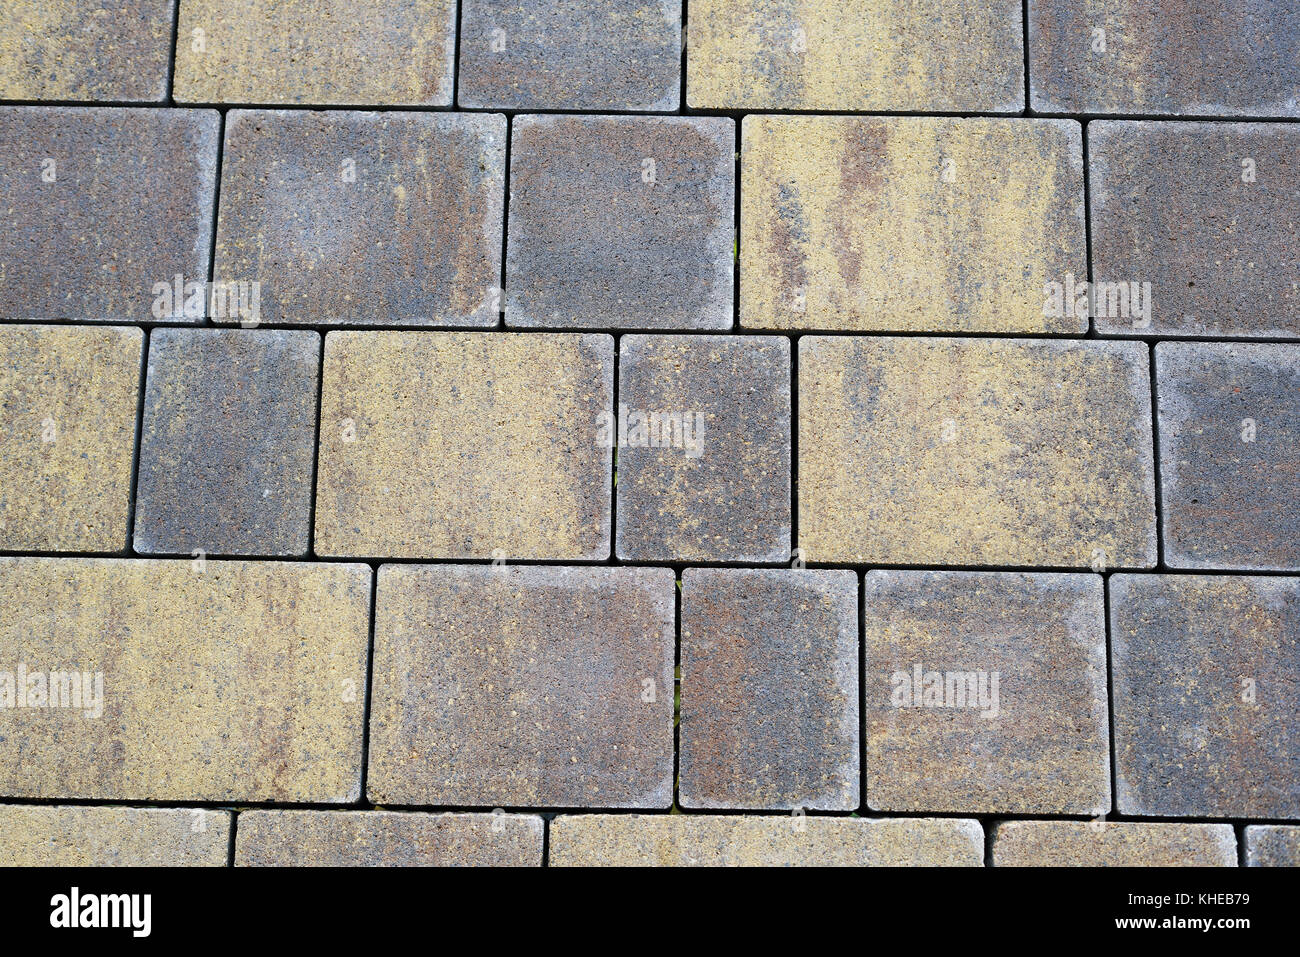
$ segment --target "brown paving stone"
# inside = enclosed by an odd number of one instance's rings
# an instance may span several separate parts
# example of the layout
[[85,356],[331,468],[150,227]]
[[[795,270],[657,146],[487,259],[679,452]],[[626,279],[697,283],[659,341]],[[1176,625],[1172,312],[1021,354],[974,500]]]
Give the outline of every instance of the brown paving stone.
[[[290,801],[340,803],[359,799],[371,572],[362,565],[90,559],[0,558],[0,647],[0,795],[19,797],[144,801]],[[38,674],[75,671],[103,677],[84,682],[93,696],[60,695],[57,708]]]
[[1104,608],[1101,578],[1095,575],[882,571],[866,574],[864,602],[867,803],[873,810],[918,812],[1098,814],[1111,807]]
[[175,98],[181,102],[258,104],[447,106],[452,102],[456,0],[181,0],[175,71]]
[[1246,866],[1291,867],[1300,867],[1300,826],[1270,825],[1255,825],[1245,828],[1246,852]]
[[616,551],[620,559],[636,561],[677,560],[696,561],[783,562],[791,558],[790,508],[791,358],[789,341],[782,337],[624,335],[620,343],[619,419],[611,419],[610,440],[618,444],[618,467]]
[[400,813],[377,811],[250,810],[239,814],[235,866],[541,866],[544,824],[541,817],[510,814],[456,813],[450,814]]
[[219,122],[218,113],[210,110],[37,107],[0,107],[0,319],[65,319],[120,322],[170,318],[157,311],[158,287],[170,285],[178,274],[187,282],[208,280]]
[[882,564],[1149,567],[1156,561],[1153,462],[1147,350],[1139,343],[1025,340],[804,336],[799,345],[799,543],[808,561]]
[[227,811],[192,809],[30,805],[0,805],[0,866],[56,867],[193,866],[226,866],[232,815]]
[[846,3],[835,0],[692,0],[689,9],[687,100],[691,107],[753,110],[940,111],[1021,112],[1025,102],[1021,4],[1015,0],[880,0],[869,3]]
[[1117,575],[1110,579],[1111,642],[1117,799],[1119,812],[1128,815],[1173,817],[1300,818],[1300,731],[1296,725],[1295,703],[1300,696],[1300,579],[1277,577],[1169,575]]
[[81,328],[62,326],[0,326],[0,551],[121,551],[126,548],[143,334],[136,328]]
[[1236,838],[1231,825],[1057,821],[1015,821],[998,823],[993,833],[993,866],[1016,867],[1110,866],[1127,867],[1234,867],[1237,863]]
[[860,802],[857,606],[858,582],[851,571],[687,569],[682,578],[681,650],[680,803],[688,808],[853,810]]
[[887,866],[981,866],[983,862],[983,830],[976,820],[948,819],[854,819],[818,817],[700,816],[675,814],[669,815],[560,815],[551,823],[549,863],[553,866]]
[[597,443],[598,416],[612,410],[613,340],[606,335],[367,332],[332,332],[326,337],[316,512],[316,553],[337,556],[590,560],[607,558],[610,546],[611,450]]
[[752,328],[979,332],[1078,333],[1087,330],[1087,318],[1047,307],[1046,284],[1086,278],[1082,133],[1076,121],[978,118],[748,116],[743,123],[740,258],[741,280],[740,323]]
[[496,807],[598,807],[666,808],[672,803],[674,614],[673,577],[670,569],[530,566],[388,565],[379,570],[367,797],[374,803]]
[[214,278],[227,283],[260,282],[260,321],[283,323],[492,326],[498,321],[503,218],[506,120],[500,115],[277,111],[231,111],[227,119]]

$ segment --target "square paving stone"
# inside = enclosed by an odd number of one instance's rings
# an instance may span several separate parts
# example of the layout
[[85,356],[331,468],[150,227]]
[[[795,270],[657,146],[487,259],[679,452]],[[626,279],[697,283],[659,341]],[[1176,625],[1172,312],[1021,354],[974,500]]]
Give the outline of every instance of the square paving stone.
[[1237,863],[1237,844],[1233,826],[1226,824],[1196,824],[1058,821],[1014,821],[997,824],[993,839],[993,866],[1014,867],[1112,866],[1117,867],[1235,867]]
[[507,323],[514,326],[655,329],[731,328],[733,308],[734,180],[734,121],[721,117],[519,116],[513,126],[507,260]]
[[501,807],[613,807],[666,809],[672,802],[673,753],[674,579],[670,569],[588,567],[386,565],[379,572],[376,606],[374,669],[369,746],[368,797],[373,803]]
[[858,581],[851,571],[768,569],[688,569],[683,573],[681,618],[680,799],[683,807],[713,809],[771,809],[853,810],[860,804],[860,776],[857,611]]
[[687,100],[691,107],[746,110],[1020,112],[1025,106],[1022,8],[1018,0],[874,0],[870,3],[846,3],[835,0],[692,0],[689,9]]
[[1222,337],[1300,338],[1300,190],[1300,127],[1278,123],[1138,122],[1094,122],[1089,125],[1092,238],[1095,278],[1107,286],[1095,288],[1097,330],[1109,334]]
[[225,283],[260,282],[260,320],[281,323],[495,326],[499,318],[506,123],[500,115],[359,112],[231,111],[224,153],[214,279]]
[[220,118],[213,110],[114,108],[0,107],[0,302],[0,319],[63,319],[133,323],[167,317],[158,310],[158,290],[169,288],[178,275],[187,283],[208,280]]
[[549,863],[553,866],[609,866],[632,867],[675,866],[797,866],[820,867],[878,866],[982,866],[984,833],[979,821],[956,819],[865,819],[793,816],[602,815],[559,815],[551,824]]
[[0,99],[163,102],[167,96],[175,7],[173,0],[113,0],[107,3],[89,3],[84,0],[7,0],[0,14]]
[[466,0],[462,3],[458,102],[461,107],[522,110],[645,111],[674,111],[679,108],[682,40],[682,0]]
[[181,0],[175,69],[175,98],[182,102],[264,104],[445,106],[452,103],[457,0]]
[[740,323],[752,328],[1047,333],[1077,334],[1088,329],[1087,319],[1048,297],[1049,282],[1065,286],[1086,279],[1082,130],[1076,121],[980,118],[748,116],[743,123],[740,259],[741,280]]
[[337,556],[601,560],[610,555],[611,450],[598,441],[599,420],[612,412],[614,342],[609,335],[435,333],[431,332],[330,332],[325,340],[315,545],[317,554]]
[[1300,867],[1300,826],[1268,825],[1254,825],[1245,828],[1246,852],[1246,865],[1254,867],[1266,866],[1273,867]]
[[1111,113],[1226,116],[1300,116],[1300,8],[1288,0],[1205,0],[1192,4],[1179,0],[1028,0],[1031,106],[1035,112]]
[[681,561],[788,562],[791,554],[790,514],[791,357],[789,341],[783,337],[763,337],[625,335],[620,342],[619,418],[611,420],[610,439],[618,444],[616,551],[620,559],[638,561]]
[[799,345],[799,543],[808,561],[883,564],[1111,567],[1153,567],[1156,551],[1150,381],[1146,346],[1131,342],[805,336]]
[[1118,810],[1126,816],[1300,818],[1300,732],[1296,724],[1295,702],[1300,695],[1300,579],[1276,577],[1171,575],[1117,575],[1110,579],[1111,650]]
[[227,811],[191,809],[31,805],[0,805],[0,867],[115,867],[138,866],[167,867],[198,866],[226,867],[232,815]]
[[133,546],[139,553],[185,555],[198,551],[211,555],[305,556],[309,544],[320,347],[320,335],[309,331],[158,329],[151,334],[138,481]]
[[544,822],[540,816],[497,813],[401,813],[378,811],[254,810],[240,813],[234,865],[287,867],[396,866],[542,866]]
[[1205,569],[1300,570],[1300,345],[1225,343],[1160,343],[1155,350],[1157,375],[1165,561],[1172,567]]
[[946,813],[1049,814],[1099,814],[1111,808],[1106,645],[1102,580],[1096,575],[898,571],[871,571],[866,574],[864,606],[867,803],[873,810]]
[[13,797],[129,801],[180,801],[346,803],[360,799],[371,571],[366,565],[63,558],[0,558],[0,649],[0,794]]
[[119,551],[126,549],[143,335],[137,328],[93,328],[0,325],[0,507],[0,551]]

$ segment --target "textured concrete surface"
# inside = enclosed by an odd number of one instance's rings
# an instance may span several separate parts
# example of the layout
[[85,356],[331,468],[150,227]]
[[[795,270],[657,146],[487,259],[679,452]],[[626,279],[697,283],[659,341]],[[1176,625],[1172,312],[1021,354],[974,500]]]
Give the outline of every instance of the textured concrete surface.
[[64,326],[0,326],[0,550],[114,552],[126,549],[143,335],[137,328],[80,328]]
[[1281,867],[1300,867],[1300,826],[1270,825],[1255,825],[1245,828],[1246,852],[1246,866]]
[[452,103],[456,0],[181,0],[173,95],[180,102],[260,104],[444,106]]
[[1237,841],[1231,825],[1057,821],[1016,821],[999,823],[993,831],[993,866],[1020,867],[1233,867],[1237,865]]
[[[371,570],[360,565],[330,564],[87,559],[0,558],[0,646],[3,650],[0,683],[0,795],[19,797],[144,801],[288,801],[340,803],[359,799]],[[47,675],[59,671],[102,676],[82,683],[95,694],[51,696]]]
[[493,326],[500,312],[506,121],[501,115],[277,111],[231,111],[227,118],[214,277],[221,282],[261,282],[261,322]]
[[191,555],[196,549],[211,555],[253,555],[304,556],[308,549],[321,337],[316,332],[296,331],[158,329],[151,334],[138,478],[133,547],[141,554]]
[[687,569],[682,577],[681,626],[680,802],[684,808],[854,810],[860,803],[857,618],[858,577],[851,571]]
[[724,329],[732,326],[735,150],[735,121],[723,117],[521,116],[513,120],[507,262],[507,323],[512,326],[647,329]]
[[1153,462],[1147,349],[1138,343],[925,338],[807,337],[799,344],[799,543],[808,561],[901,564],[1103,567],[1152,567],[1156,559]]
[[68,319],[94,321],[152,321],[157,286],[182,275],[185,281],[207,281],[220,120],[216,111],[110,108],[0,107],[0,207],[4,228],[0,230],[0,319]]
[[612,410],[613,340],[609,335],[490,335],[467,333],[332,332],[326,337],[317,488],[315,550],[319,555],[346,556],[592,560],[607,558],[610,550],[611,450],[597,443],[598,417]]
[[1205,569],[1300,570],[1300,345],[1228,343],[1165,343],[1155,348],[1158,395],[1162,519],[1166,562],[1172,567]]
[[1300,128],[1285,124],[1142,121],[1089,123],[1091,209],[1094,274],[1098,282],[1140,285],[1150,282],[1149,315],[1124,317],[1113,308],[1100,309],[1096,324],[1103,333],[1172,336],[1296,338],[1300,331],[1300,194],[1294,186],[1300,176]]
[[106,3],[88,3],[83,0],[8,0],[0,12],[0,99],[162,102],[167,97],[175,7],[173,0],[112,0]]
[[1276,577],[1118,575],[1110,580],[1111,643],[1117,800],[1121,814],[1174,817],[1300,818],[1300,756],[1295,718],[1296,689],[1300,682],[1300,579]]
[[864,606],[867,803],[873,810],[1005,814],[1099,814],[1111,807],[1105,623],[1102,580],[1095,575],[870,571],[865,576]]
[[1300,8],[1287,0],[1108,0],[1029,0],[1029,62],[1032,108],[1039,112],[1064,112],[1183,115],[1300,116]]
[[694,108],[765,110],[956,111],[1014,112],[1022,110],[1025,102],[1022,9],[1018,0],[879,0],[864,4],[819,0],[692,0],[689,9],[687,101]]
[[0,867],[130,867],[226,866],[232,816],[228,811],[197,809],[30,805],[0,805]]
[[531,815],[468,813],[438,814],[373,811],[253,810],[240,814],[235,853],[235,866],[541,866],[543,850],[543,818]]
[[665,866],[841,866],[981,866],[983,862],[983,830],[976,820],[948,819],[852,819],[800,816],[561,815],[550,823],[550,863],[554,866],[611,866],[634,867]]
[[748,116],[743,123],[740,258],[740,324],[768,329],[880,330],[977,332],[1076,333],[1087,331],[1087,318],[1046,307],[1045,284],[1086,278],[1082,136],[1080,124],[1072,120]]
[[521,807],[666,808],[672,803],[674,614],[673,577],[670,569],[387,565],[380,569],[377,594],[367,796],[373,803]]
[[[619,418],[611,423],[611,436],[618,446],[616,553],[620,559],[635,561],[694,561],[783,562],[790,558],[791,353],[789,340],[781,337],[624,335],[620,342]],[[680,416],[680,430],[670,417]]]
[[461,11],[458,102],[461,107],[522,110],[673,111],[679,107],[682,36],[682,0],[463,0]]

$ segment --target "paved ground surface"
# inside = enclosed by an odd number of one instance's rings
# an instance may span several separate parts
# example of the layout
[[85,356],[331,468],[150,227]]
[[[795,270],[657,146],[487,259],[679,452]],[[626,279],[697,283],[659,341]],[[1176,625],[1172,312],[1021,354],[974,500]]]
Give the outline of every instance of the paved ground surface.
[[433,864],[1298,865],[1300,842],[1300,6],[1272,0],[307,0],[6,0],[0,27],[0,864]]

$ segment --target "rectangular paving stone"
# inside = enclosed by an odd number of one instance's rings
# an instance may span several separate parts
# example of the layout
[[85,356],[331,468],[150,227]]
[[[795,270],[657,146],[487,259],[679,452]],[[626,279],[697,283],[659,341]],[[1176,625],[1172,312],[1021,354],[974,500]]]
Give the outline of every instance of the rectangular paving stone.
[[1300,867],[1300,826],[1270,825],[1253,825],[1245,828],[1246,852],[1246,865],[1254,867]]
[[799,543],[808,561],[883,564],[1115,567],[1153,567],[1156,555],[1151,407],[1147,349],[1135,342],[805,336],[799,344]]
[[860,804],[860,776],[857,611],[858,582],[855,572],[838,570],[740,569],[689,569],[683,572],[681,606],[680,804],[686,808],[854,810]]
[[1232,825],[1225,824],[1199,824],[1057,821],[1013,821],[999,823],[993,833],[993,866],[1016,867],[1235,867],[1237,863],[1236,839]]
[[609,335],[333,332],[326,336],[317,487],[315,553],[325,556],[605,560],[610,554],[611,450],[596,442],[600,416],[612,411],[613,341]]
[[1166,564],[1174,568],[1273,570],[1300,570],[1300,345],[1225,343],[1164,343],[1156,345],[1164,548]]
[[507,261],[506,323],[515,326],[564,328],[593,327],[636,329],[726,329],[732,326],[733,301],[735,137],[733,120],[719,117],[551,116],[517,116],[513,122]]
[[674,581],[671,569],[607,567],[567,568],[528,566],[385,565],[378,574],[367,792],[372,803],[497,807],[668,808],[673,801]]
[[315,866],[493,866],[536,867],[542,864],[544,823],[540,816],[497,813],[453,813],[441,814],[371,811],[250,810],[240,813],[234,865],[290,867]]
[[506,121],[501,115],[279,111],[231,111],[227,119],[214,278],[225,283],[260,282],[260,321],[287,323],[496,326],[500,308]]
[[1086,279],[1082,131],[1077,121],[981,118],[748,116],[743,123],[740,259],[740,323],[751,328],[1049,333],[1076,334],[1088,330],[1087,319],[1049,301],[1047,284]]
[[866,574],[864,603],[867,805],[878,811],[1026,814],[1100,814],[1111,807],[1106,646],[1102,580],[1096,575],[965,572],[871,571]]
[[116,108],[0,107],[0,290],[0,319],[64,319],[110,322],[152,322],[160,289],[169,288],[178,274],[187,282],[208,280],[220,117],[212,110]]
[[949,111],[1020,112],[1025,105],[1022,9],[1017,0],[876,0],[868,4],[817,0],[692,0],[689,9],[687,101],[691,107],[746,110]]
[[598,815],[558,815],[550,825],[549,863],[553,866],[610,866],[633,867],[668,866],[805,866],[814,867],[885,866],[983,866],[983,830],[978,821],[958,819],[870,819],[791,816]]
[[682,0],[463,0],[461,18],[458,103],[461,107],[521,110],[674,111],[679,108],[682,40]]
[[155,867],[226,866],[232,815],[227,811],[197,809],[32,805],[0,805],[0,867],[109,867],[150,866]]
[[1173,817],[1300,818],[1300,749],[1295,718],[1296,689],[1300,684],[1300,579],[1276,577],[1171,575],[1117,575],[1109,579],[1117,806],[1125,815]]
[[[1294,187],[1300,176],[1300,127],[1288,124],[1199,122],[1106,121],[1089,123],[1092,242],[1095,278],[1108,287],[1096,289],[1096,326],[1101,333],[1134,335],[1285,338],[1300,338],[1300,193]],[[1132,307],[1140,300],[1146,305],[1140,312]]]
[[16,797],[136,801],[287,801],[339,803],[359,800],[371,571],[364,565],[59,558],[0,558],[0,650],[0,794]]
[[0,14],[0,99],[163,102],[166,98],[175,8],[172,0],[116,0],[110,3],[87,3],[82,0],[6,0],[5,9]]
[[110,552],[126,549],[143,335],[136,327],[9,326],[0,326],[0,510],[0,550]]
[[1028,0],[1031,106],[1035,112],[1113,113],[1187,115],[1300,116],[1300,8],[1284,0],[1208,0],[1190,5],[1183,0]]
[[174,84],[175,99],[180,102],[264,104],[445,106],[452,103],[457,0],[240,0],[181,0]]
[[789,341],[782,336],[624,335],[620,345],[619,411],[606,433],[618,447],[616,551],[620,559],[636,561],[683,561],[787,562],[791,553],[790,515],[791,357]]
[[151,336],[137,488],[133,548],[142,554],[304,556],[309,545],[320,348],[320,335],[310,331],[156,329]]

